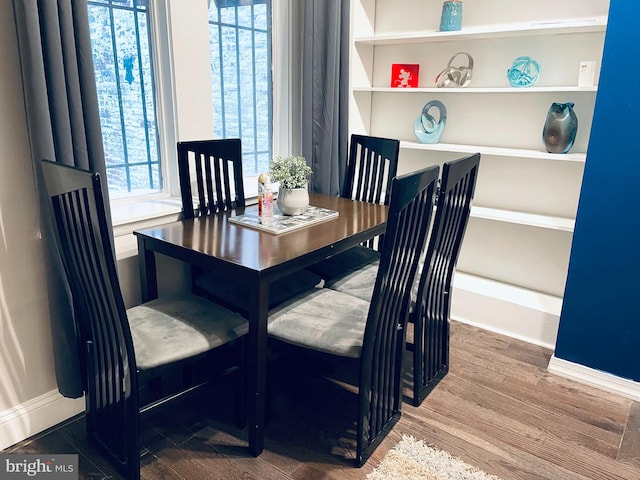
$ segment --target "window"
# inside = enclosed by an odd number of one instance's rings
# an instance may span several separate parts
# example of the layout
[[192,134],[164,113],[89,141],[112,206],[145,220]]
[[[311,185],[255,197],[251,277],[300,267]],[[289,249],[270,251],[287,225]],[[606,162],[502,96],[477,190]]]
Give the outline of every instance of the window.
[[154,82],[151,53],[151,42],[147,0],[88,0],[88,9],[91,40],[105,155],[108,186],[111,198],[161,191],[162,185],[156,116]]
[[270,2],[265,1],[229,0],[215,0],[210,3],[209,14],[209,29],[214,120],[214,137],[219,138],[239,137],[242,141],[243,151],[243,172],[245,177],[252,177],[268,170],[272,154],[272,102],[271,59],[271,15]]
[[[88,0],[89,20],[107,171],[109,192],[113,207],[124,208],[140,202],[160,202],[168,196],[179,199],[176,158],[176,142],[180,140],[233,137],[241,137],[243,144],[245,192],[248,197],[257,194],[256,175],[267,170],[271,157],[290,153],[291,124],[289,103],[291,74],[289,68],[290,2],[258,0],[210,0],[208,5],[202,0]],[[272,127],[274,120],[279,127],[275,133]],[[212,99],[201,103],[202,98]]]

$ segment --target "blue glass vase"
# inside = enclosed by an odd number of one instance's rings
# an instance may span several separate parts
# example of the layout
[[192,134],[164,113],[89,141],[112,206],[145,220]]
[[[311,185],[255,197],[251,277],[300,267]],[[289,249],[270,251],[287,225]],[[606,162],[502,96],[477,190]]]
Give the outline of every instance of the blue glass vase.
[[552,103],[549,109],[543,130],[543,139],[547,152],[565,154],[570,150],[574,143],[577,131],[578,123],[577,117],[573,109],[574,104],[570,102],[566,103]]
[[462,1],[458,0],[448,0],[443,3],[440,26],[440,31],[454,31],[461,30],[462,22]]

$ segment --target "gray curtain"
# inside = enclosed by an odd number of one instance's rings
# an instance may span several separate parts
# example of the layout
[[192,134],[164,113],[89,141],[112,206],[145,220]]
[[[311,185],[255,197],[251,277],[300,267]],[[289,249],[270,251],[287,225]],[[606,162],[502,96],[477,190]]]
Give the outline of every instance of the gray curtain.
[[18,40],[26,112],[34,174],[40,204],[43,245],[45,249],[56,376],[60,393],[67,397],[76,398],[83,395],[82,356],[77,339],[71,298],[60,257],[55,244],[49,203],[41,176],[40,160],[48,159],[98,172],[106,179],[105,164],[89,31],[86,0],[12,0]]
[[308,159],[313,170],[311,181],[311,191],[333,195],[339,194],[345,172],[348,147],[348,70],[350,0],[305,0],[303,8],[302,75],[302,154]]

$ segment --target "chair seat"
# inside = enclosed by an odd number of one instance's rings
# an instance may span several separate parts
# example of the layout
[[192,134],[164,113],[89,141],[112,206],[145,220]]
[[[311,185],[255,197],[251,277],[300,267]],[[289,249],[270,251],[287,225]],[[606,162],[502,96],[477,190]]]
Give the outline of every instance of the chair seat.
[[[375,282],[379,267],[379,260],[362,268],[337,279],[327,281],[324,287],[370,302],[372,297]],[[410,312],[413,312],[415,305],[422,264],[419,264],[416,278],[411,289]]]
[[359,245],[313,265],[306,269],[322,277],[325,281],[341,277],[380,260],[380,252],[367,247]]
[[268,333],[270,337],[290,344],[344,357],[359,358],[361,354],[365,327],[370,303],[334,290],[323,288],[319,288],[300,296],[270,313],[268,321]]
[[325,287],[370,302],[372,297],[376,278],[379,267],[379,261],[376,261],[346,275],[326,281]]
[[[195,292],[243,314],[247,314],[247,302],[246,287],[240,281],[216,272],[206,272],[195,279]],[[322,283],[322,278],[311,272],[303,270],[275,281],[269,287],[269,308],[272,309],[304,292],[312,289]]]
[[141,370],[147,370],[198,355],[245,335],[248,331],[248,322],[240,315],[190,293],[175,296],[159,298],[127,310],[133,340],[137,366]]

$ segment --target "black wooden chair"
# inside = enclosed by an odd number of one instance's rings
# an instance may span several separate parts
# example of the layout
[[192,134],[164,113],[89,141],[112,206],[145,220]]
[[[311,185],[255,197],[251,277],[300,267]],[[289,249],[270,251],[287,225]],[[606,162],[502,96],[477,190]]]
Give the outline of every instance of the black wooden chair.
[[402,293],[410,290],[418,267],[420,255],[425,245],[434,203],[439,167],[433,166],[408,175],[394,178],[392,182],[388,217],[380,264],[376,278],[371,303],[328,288],[317,288],[272,311],[269,317],[268,331],[271,341],[281,342],[309,351],[321,352],[335,359],[341,358],[359,361],[356,464],[361,467],[400,417],[402,401],[402,361],[404,349],[406,323],[409,315],[410,297]]
[[[242,151],[241,140],[236,138],[177,142],[178,164],[184,218],[188,219],[204,215],[229,213],[236,208],[244,208],[246,203],[243,182]],[[192,267],[192,283],[194,292],[247,316],[246,298],[243,293],[246,287],[234,279],[214,271],[202,271]],[[295,274],[275,281],[270,285],[269,303],[270,309],[298,294],[321,283],[322,279],[318,275],[306,270],[302,270]],[[196,205],[194,209],[194,190],[197,194]]]
[[[399,151],[399,140],[353,134],[351,135],[350,150],[344,184],[341,190],[340,197],[388,205],[392,180],[397,174]],[[309,267],[309,270],[319,275],[325,280],[335,278],[379,259],[379,253],[382,237],[367,241],[362,245],[348,250]]]
[[409,350],[413,349],[413,404],[418,407],[429,393],[449,371],[449,355],[450,315],[453,278],[469,218],[479,169],[480,155],[479,153],[444,164],[434,221],[418,285],[415,304],[409,319],[414,325],[414,343],[406,345]]
[[[179,179],[184,218],[189,219],[198,216],[224,212],[245,206],[245,200],[242,165],[242,154],[241,139],[229,139],[177,142]],[[194,189],[197,194],[197,204],[194,209]]]
[[[407,342],[407,349],[413,352],[413,405],[418,406],[441,379],[447,374],[449,366],[449,323],[453,276],[469,218],[479,168],[480,154],[475,154],[450,162],[444,163],[438,196],[436,212],[426,251],[421,262],[421,272],[411,290],[412,304],[409,320],[413,325],[413,342]],[[373,290],[371,286],[378,270],[378,263],[373,263],[356,271],[327,283],[327,287],[368,301],[372,298]]]
[[[44,160],[41,165],[55,220],[57,241],[71,291],[85,377],[86,423],[88,439],[96,445],[126,479],[140,479],[139,419],[142,415],[158,407],[199,391],[209,383],[214,372],[222,373],[233,366],[228,360],[241,361],[241,342],[235,342],[248,332],[248,322],[238,314],[190,293],[158,299],[125,310],[106,218],[99,174]],[[243,401],[237,403],[237,416],[244,416]],[[238,379],[238,389],[243,383]]]

